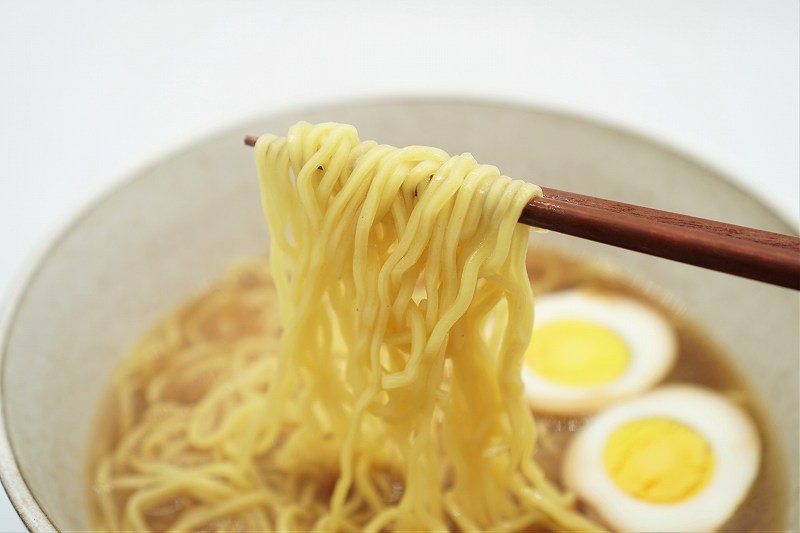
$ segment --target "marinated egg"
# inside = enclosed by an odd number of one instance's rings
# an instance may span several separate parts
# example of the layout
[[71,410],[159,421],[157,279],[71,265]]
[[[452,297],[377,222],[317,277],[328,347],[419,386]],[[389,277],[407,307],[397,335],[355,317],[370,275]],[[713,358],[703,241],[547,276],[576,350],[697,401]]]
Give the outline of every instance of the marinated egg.
[[667,385],[639,397],[612,406],[591,419],[571,442],[562,466],[562,476],[566,487],[590,506],[613,528],[620,531],[650,531],[654,526],[663,531],[711,531],[723,525],[746,496],[759,468],[760,458],[760,443],[757,431],[751,419],[741,408],[717,393],[696,385]]
[[559,415],[579,415],[591,413],[615,401],[644,392],[660,381],[673,365],[676,356],[677,344],[673,330],[666,320],[653,308],[627,297],[572,290],[543,295],[536,298],[534,326],[530,343],[526,351],[523,378],[530,406],[537,412]]

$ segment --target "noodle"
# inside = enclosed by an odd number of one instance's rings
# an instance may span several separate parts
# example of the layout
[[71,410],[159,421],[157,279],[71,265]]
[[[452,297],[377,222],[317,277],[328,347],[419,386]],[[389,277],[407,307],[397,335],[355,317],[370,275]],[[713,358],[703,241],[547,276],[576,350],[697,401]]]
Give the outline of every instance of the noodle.
[[[533,320],[533,302],[525,264],[528,230],[515,222],[525,203],[541,190],[530,184],[501,176],[495,167],[477,164],[469,153],[452,157],[438,149],[414,146],[401,148],[360,141],[352,125],[298,123],[285,138],[262,136],[254,146],[265,214],[272,238],[271,275],[260,266],[244,265],[231,270],[217,291],[173,316],[139,346],[111,385],[116,416],[107,439],[99,443],[94,466],[95,523],[104,529],[202,530],[229,529],[268,530],[517,530],[535,527],[577,530],[598,529],[575,510],[572,496],[559,493],[533,461],[537,430],[523,394],[521,367]],[[279,310],[267,301],[276,292]]]

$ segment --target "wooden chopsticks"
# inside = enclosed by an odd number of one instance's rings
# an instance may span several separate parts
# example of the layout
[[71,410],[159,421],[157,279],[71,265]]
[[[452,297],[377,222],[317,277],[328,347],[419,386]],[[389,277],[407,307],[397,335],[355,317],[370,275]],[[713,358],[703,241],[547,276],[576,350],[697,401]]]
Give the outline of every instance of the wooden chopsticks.
[[[791,236],[618,202],[543,187],[543,196],[534,198],[525,206],[519,219],[520,223],[714,270],[793,289],[800,290],[800,238]],[[246,136],[244,143],[252,147],[258,137]]]
[[520,217],[522,223],[660,257],[793,289],[800,290],[800,238],[664,211],[551,189],[543,188],[543,197],[532,199],[525,207]]

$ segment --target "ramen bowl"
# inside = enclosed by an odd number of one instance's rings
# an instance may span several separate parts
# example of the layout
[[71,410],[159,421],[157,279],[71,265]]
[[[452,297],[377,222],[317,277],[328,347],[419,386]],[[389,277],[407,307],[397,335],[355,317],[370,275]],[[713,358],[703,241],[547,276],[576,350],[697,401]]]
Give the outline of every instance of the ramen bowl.
[[[480,161],[497,165],[504,174],[552,187],[789,234],[794,230],[769,208],[709,168],[640,136],[575,117],[537,109],[494,103],[442,100],[385,100],[297,110],[243,124],[146,167],[86,208],[52,240],[8,303],[0,331],[2,423],[0,427],[0,475],[11,500],[27,526],[34,531],[90,529],[86,465],[89,435],[109,376],[131,346],[155,322],[209,282],[235,259],[264,255],[270,242],[262,214],[252,154],[242,143],[243,135],[286,131],[295,121],[340,121],[357,125],[361,137],[395,145],[424,144],[441,147],[451,153],[470,152]],[[532,239],[619,266],[647,287],[660,291],[704,328],[729,355],[760,398],[775,429],[764,445],[780,449],[787,472],[798,472],[798,297],[789,290],[551,233],[534,235]],[[786,528],[798,528],[798,478],[789,474],[778,495],[786,500]]]

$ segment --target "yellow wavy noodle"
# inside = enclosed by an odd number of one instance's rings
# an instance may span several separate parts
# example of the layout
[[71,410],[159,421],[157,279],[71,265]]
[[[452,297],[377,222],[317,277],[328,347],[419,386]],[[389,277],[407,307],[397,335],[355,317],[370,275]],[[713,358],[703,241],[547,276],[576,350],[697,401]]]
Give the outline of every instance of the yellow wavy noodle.
[[298,123],[285,138],[262,136],[254,148],[271,238],[270,269],[258,262],[233,267],[213,290],[185,306],[146,337],[114,377],[103,438],[98,439],[92,462],[94,524],[101,529],[198,530],[518,530],[541,528],[584,530],[598,528],[575,511],[573,499],[549,483],[533,460],[536,438],[534,421],[524,399],[520,371],[533,320],[532,296],[525,263],[528,230],[515,222],[523,206],[540,189],[502,176],[495,167],[479,164],[468,154],[450,156],[439,149],[415,146],[399,148],[360,141],[352,125]]

